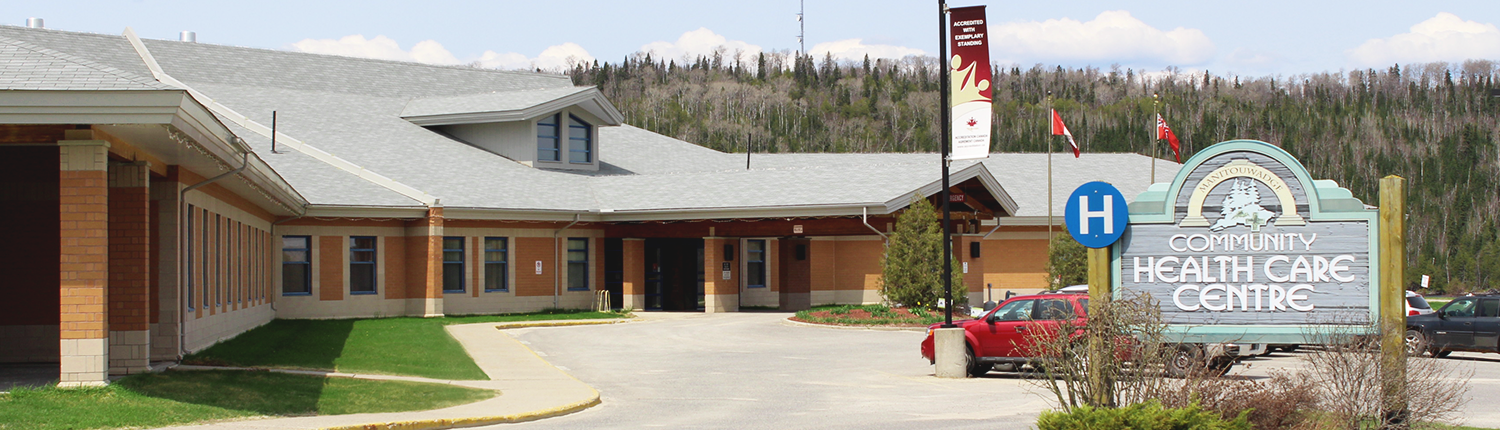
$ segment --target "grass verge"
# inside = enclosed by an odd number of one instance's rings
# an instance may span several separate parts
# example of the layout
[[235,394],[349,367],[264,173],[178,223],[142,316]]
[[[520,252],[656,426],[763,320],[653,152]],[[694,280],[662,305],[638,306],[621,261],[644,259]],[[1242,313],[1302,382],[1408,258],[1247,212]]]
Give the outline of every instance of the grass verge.
[[376,381],[248,371],[171,371],[130,376],[105,387],[81,389],[19,388],[0,396],[0,429],[87,429],[133,427],[154,427],[256,416],[338,415],[343,414],[427,410],[474,402],[496,396],[498,392],[450,385],[391,381]]
[[488,378],[467,354],[457,340],[446,333],[442,326],[453,324],[573,319],[622,318],[625,314],[559,310],[523,314],[459,316],[434,318],[392,318],[329,320],[276,320],[186,357],[184,363],[192,364],[323,370],[331,371],[415,376],[451,380],[484,380]]
[[849,325],[899,326],[924,326],[943,321],[944,317],[942,312],[919,309],[891,308],[884,305],[874,304],[872,305],[824,305],[797,312],[793,318],[798,321],[822,324]]

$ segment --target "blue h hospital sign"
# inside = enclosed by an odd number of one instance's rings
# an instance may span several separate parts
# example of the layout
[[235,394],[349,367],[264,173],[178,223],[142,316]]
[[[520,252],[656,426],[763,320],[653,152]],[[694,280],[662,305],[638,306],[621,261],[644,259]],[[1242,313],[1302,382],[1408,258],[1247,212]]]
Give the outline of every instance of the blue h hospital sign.
[[1125,199],[1118,189],[1108,183],[1096,181],[1083,184],[1074,191],[1068,199],[1065,211],[1065,223],[1072,237],[1085,247],[1092,248],[1104,248],[1114,243],[1122,236],[1129,221]]

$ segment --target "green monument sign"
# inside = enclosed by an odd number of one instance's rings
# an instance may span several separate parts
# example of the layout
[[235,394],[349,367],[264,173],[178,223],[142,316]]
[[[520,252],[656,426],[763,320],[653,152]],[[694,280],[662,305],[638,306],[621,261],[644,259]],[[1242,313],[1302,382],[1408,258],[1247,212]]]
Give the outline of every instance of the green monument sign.
[[1378,213],[1332,181],[1312,179],[1300,162],[1279,148],[1261,141],[1237,140],[1212,145],[1189,159],[1170,184],[1154,184],[1129,205],[1130,228],[1112,250],[1113,291],[1116,298],[1144,293],[1156,300],[1170,333],[1188,342],[1303,343],[1320,327],[1341,326],[1340,333],[1364,332],[1378,318],[1379,298]]

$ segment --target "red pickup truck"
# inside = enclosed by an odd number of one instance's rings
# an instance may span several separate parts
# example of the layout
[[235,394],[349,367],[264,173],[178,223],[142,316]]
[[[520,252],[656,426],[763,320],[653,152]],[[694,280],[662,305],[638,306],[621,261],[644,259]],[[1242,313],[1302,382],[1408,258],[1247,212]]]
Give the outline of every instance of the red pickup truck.
[[[1028,331],[1041,330],[1047,333],[1058,333],[1061,323],[1067,322],[1069,327],[1082,327],[1086,324],[1089,295],[1059,293],[1012,297],[974,320],[955,321],[955,325],[965,330],[970,376],[980,376],[996,368],[1003,371],[1014,371],[1038,358],[1027,355],[1033,350],[1034,336],[1027,336]],[[1169,376],[1184,376],[1192,367],[1206,365],[1223,375],[1240,358],[1257,355],[1266,352],[1264,344],[1217,343],[1213,344],[1172,344],[1176,354],[1166,365],[1165,373]],[[935,363],[933,330],[940,328],[940,323],[929,326],[927,336],[921,344],[921,356]]]

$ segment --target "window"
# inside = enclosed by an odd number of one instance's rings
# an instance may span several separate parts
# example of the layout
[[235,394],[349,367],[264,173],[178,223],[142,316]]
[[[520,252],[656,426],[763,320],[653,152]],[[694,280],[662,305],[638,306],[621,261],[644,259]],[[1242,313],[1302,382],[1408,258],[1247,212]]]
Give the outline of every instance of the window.
[[221,269],[224,264],[224,251],[223,247],[225,242],[224,237],[223,219],[221,215],[215,214],[214,218],[213,251],[213,257],[208,259],[213,266],[212,274],[213,302],[214,306],[221,306],[223,302],[223,279]]
[[1039,319],[1048,320],[1066,320],[1073,319],[1075,315],[1074,309],[1072,304],[1069,300],[1063,299],[1048,299],[1038,301],[1035,312]]
[[1030,320],[1035,300],[1017,300],[1003,305],[994,313],[992,319],[996,321],[1021,321]]
[[745,248],[746,254],[746,267],[745,280],[747,288],[762,288],[766,287],[766,258],[765,254],[766,240],[747,240]]
[[188,249],[186,253],[186,274],[185,278],[187,283],[186,295],[187,311],[193,311],[194,289],[197,286],[193,275],[194,253],[197,248],[194,246],[194,239],[198,236],[194,234],[194,219],[196,214],[194,206],[188,205],[188,215],[186,218],[186,231],[187,236],[186,241]]
[[537,161],[561,161],[561,114],[556,114],[538,120],[537,127],[537,142],[538,148]]
[[200,291],[202,298],[202,308],[208,308],[211,304],[211,295],[209,290],[213,282],[209,276],[210,272],[209,268],[213,261],[212,257],[213,241],[210,235],[209,214],[205,209],[202,213],[200,248],[202,269],[201,272],[202,282]]
[[282,275],[283,295],[311,295],[311,261],[310,236],[283,236],[283,256]]
[[376,238],[372,236],[355,236],[350,238],[350,254],[349,258],[350,264],[350,294],[377,294],[376,279]]
[[501,292],[508,291],[508,242],[507,238],[487,237],[484,241],[485,246],[484,253],[485,258],[484,265],[484,292]]
[[1472,317],[1476,315],[1475,309],[1478,302],[1478,298],[1468,297],[1453,300],[1441,310],[1447,317]]
[[589,276],[588,264],[589,260],[588,255],[589,253],[588,238],[569,238],[567,242],[568,276],[568,291],[585,291],[589,289]]
[[592,126],[573,115],[569,115],[569,121],[568,125],[569,131],[569,162],[574,163],[587,164],[592,162]]
[[461,293],[465,292],[464,275],[464,237],[443,237],[443,292],[448,293]]

